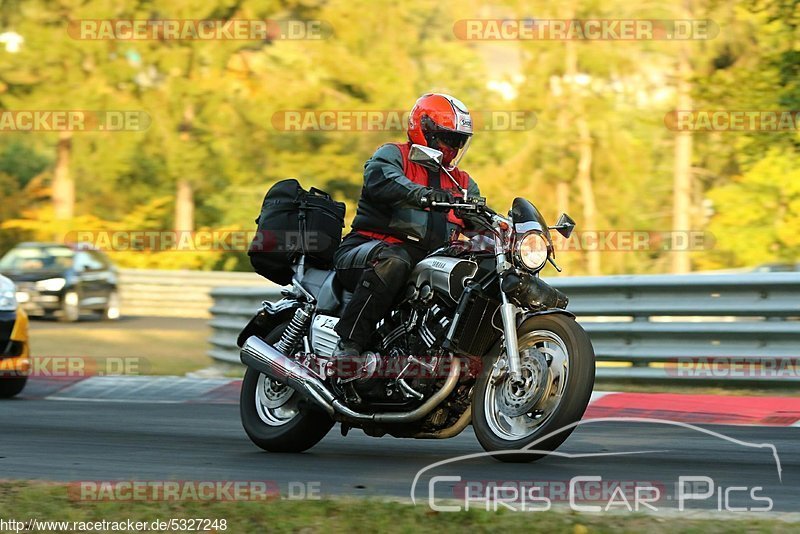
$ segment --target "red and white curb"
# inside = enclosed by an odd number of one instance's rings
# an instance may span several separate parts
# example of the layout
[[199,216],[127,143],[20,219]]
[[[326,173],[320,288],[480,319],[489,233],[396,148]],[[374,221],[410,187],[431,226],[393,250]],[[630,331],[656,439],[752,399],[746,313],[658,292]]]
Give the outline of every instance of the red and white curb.
[[769,426],[800,426],[800,397],[729,396],[723,395],[704,395],[661,393],[618,393],[604,392],[594,394],[584,418],[621,417],[653,418],[690,423]]
[[[676,394],[669,393],[593,392],[585,419],[614,417],[649,418],[699,424],[713,424],[800,427],[800,397],[777,397]],[[82,401],[136,403],[179,403],[238,404],[241,380],[224,378],[195,378],[160,376],[95,376],[80,378],[32,378],[20,397],[31,399],[41,399],[61,401]]]

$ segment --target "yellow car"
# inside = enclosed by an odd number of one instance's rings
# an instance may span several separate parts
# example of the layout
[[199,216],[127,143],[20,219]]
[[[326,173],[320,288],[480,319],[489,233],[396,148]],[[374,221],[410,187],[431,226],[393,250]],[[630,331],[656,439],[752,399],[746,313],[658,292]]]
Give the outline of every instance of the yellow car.
[[0,274],[0,398],[10,398],[20,393],[25,386],[30,369],[30,361],[28,335],[28,315],[17,305],[15,284]]

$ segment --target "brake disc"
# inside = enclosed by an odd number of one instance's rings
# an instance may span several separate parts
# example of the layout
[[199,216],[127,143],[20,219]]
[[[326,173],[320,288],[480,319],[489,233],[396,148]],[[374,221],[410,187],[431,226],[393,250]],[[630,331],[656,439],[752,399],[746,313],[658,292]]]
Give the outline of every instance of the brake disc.
[[520,352],[520,376],[518,380],[512,380],[507,375],[503,382],[498,388],[498,407],[503,414],[509,417],[516,417],[530,413],[538,405],[548,392],[550,383],[550,371],[545,352],[542,348],[530,348]]

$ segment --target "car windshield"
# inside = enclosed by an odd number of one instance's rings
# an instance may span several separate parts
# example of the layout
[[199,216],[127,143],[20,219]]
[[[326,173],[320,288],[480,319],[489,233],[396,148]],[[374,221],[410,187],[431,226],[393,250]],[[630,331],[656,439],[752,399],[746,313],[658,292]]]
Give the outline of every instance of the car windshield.
[[68,248],[62,247],[17,247],[10,251],[0,259],[0,270],[15,271],[63,270],[72,266],[74,258],[74,252]]

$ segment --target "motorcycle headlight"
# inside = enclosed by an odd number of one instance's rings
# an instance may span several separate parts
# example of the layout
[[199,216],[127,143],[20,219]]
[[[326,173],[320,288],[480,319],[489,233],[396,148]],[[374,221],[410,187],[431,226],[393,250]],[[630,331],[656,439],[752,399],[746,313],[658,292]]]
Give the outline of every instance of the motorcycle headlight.
[[35,286],[37,290],[44,291],[58,291],[62,289],[65,285],[66,281],[64,278],[50,278],[52,279],[47,279],[36,282]]
[[15,294],[15,290],[12,289],[8,290],[0,290],[0,311],[14,311],[17,307],[17,303]]
[[516,248],[516,255],[518,259],[524,267],[534,272],[543,268],[548,258],[548,242],[542,234],[536,231],[532,231],[525,234],[518,240]]

